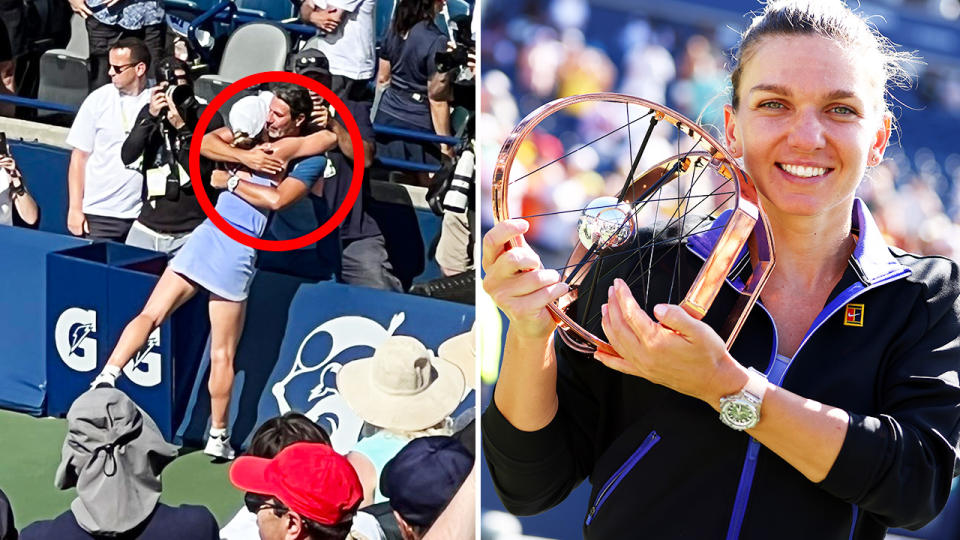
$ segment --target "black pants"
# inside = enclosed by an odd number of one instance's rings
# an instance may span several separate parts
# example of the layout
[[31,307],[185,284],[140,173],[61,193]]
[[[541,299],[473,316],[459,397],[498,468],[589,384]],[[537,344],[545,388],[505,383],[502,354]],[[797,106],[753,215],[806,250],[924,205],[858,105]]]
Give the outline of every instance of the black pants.
[[120,39],[126,37],[135,37],[144,41],[151,55],[150,68],[147,73],[149,78],[155,78],[154,66],[163,57],[166,29],[164,22],[134,30],[130,30],[123,27],[103,24],[91,16],[86,19],[90,52],[89,59],[89,67],[90,87],[91,91],[111,81],[108,71],[109,67],[108,54],[111,46]]
[[372,102],[374,95],[370,87],[372,79],[358,80],[338,75],[332,75],[331,89],[339,98],[355,101],[368,102]]
[[89,230],[88,238],[104,240],[111,240],[120,243],[124,243],[134,220],[121,218],[85,214]]

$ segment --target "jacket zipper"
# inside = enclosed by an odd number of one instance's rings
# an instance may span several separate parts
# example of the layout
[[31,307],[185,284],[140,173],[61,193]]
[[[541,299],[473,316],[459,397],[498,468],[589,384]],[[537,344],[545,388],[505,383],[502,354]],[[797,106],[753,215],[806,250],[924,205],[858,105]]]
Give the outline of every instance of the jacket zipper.
[[[737,540],[740,532],[745,513],[746,504],[748,500],[756,465],[756,458],[758,454],[760,445],[750,436],[747,451],[741,473],[734,505],[734,509],[728,529],[726,540]],[[779,337],[774,320],[764,306],[758,302],[754,306],[760,308],[768,317],[773,328],[773,347],[770,363],[764,375],[768,375],[776,364]],[[781,372],[785,374],[786,368]]]
[[[793,360],[812,335],[835,313],[845,304],[867,291],[911,274],[910,269],[903,269],[867,286],[863,286],[861,282],[856,283],[838,295],[816,319],[811,330],[807,333],[788,364],[781,371],[778,380],[769,380],[777,386],[781,386]],[[755,471],[757,455],[759,451],[760,444],[751,437],[749,442],[747,454],[742,471],[737,493],[733,512],[727,534],[727,540],[736,540],[739,536]],[[762,305],[758,304],[762,311],[767,314],[774,328],[774,343],[773,358],[775,361],[778,340],[775,323],[771,315]],[[775,363],[771,361],[768,373]]]
[[595,514],[624,477],[655,444],[660,440],[661,436],[652,430],[641,444],[621,467],[608,480],[601,489],[594,503],[589,510],[586,521],[586,525],[590,525]]

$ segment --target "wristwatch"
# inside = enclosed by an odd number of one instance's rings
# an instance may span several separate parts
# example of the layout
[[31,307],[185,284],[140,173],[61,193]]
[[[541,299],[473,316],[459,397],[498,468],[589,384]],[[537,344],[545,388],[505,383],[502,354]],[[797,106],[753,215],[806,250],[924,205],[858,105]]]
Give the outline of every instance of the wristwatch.
[[759,422],[761,405],[766,388],[766,378],[764,374],[751,367],[747,369],[751,375],[746,384],[738,393],[720,398],[720,418],[723,423],[732,429],[740,431],[753,428]]
[[227,190],[232,193],[236,190],[239,184],[240,178],[235,175],[231,175],[227,181]]

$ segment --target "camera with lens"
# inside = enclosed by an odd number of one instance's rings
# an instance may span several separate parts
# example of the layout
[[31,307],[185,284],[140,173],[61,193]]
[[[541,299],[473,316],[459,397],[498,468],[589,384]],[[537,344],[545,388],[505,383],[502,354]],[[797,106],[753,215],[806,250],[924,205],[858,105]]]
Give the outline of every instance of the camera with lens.
[[172,104],[188,126],[194,126],[198,118],[197,111],[200,105],[194,94],[192,86],[188,83],[179,85],[180,80],[186,79],[186,75],[180,76],[176,75],[177,69],[183,69],[172,63],[162,62],[158,66],[158,82],[167,84],[165,91],[165,95],[168,103]]
[[473,38],[471,30],[471,15],[459,15],[452,18],[449,22],[450,27],[453,31],[454,42],[456,43],[456,48],[451,51],[444,51],[436,53],[435,60],[438,72],[445,72],[453,69],[460,68],[461,70],[467,66],[469,52],[475,50],[475,41]]
[[444,157],[439,171],[434,175],[433,182],[428,189],[426,197],[429,206],[436,215],[441,215],[445,212],[463,213],[472,207],[471,202],[473,198],[475,166],[475,156],[471,136],[473,128],[472,120],[466,124],[461,137],[461,142],[456,146],[457,151],[455,159]]

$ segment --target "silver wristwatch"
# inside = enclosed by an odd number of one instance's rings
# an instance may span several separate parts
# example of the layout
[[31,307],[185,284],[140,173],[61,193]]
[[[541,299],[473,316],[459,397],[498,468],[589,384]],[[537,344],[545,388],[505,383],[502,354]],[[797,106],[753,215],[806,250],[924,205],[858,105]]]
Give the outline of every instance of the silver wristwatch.
[[737,393],[720,398],[720,419],[724,424],[733,429],[740,431],[753,428],[759,422],[761,405],[766,388],[766,377],[756,369],[749,367],[751,375],[746,385]]
[[227,190],[232,193],[236,190],[239,184],[240,178],[235,175],[231,175],[227,181]]

